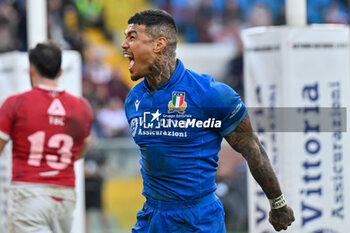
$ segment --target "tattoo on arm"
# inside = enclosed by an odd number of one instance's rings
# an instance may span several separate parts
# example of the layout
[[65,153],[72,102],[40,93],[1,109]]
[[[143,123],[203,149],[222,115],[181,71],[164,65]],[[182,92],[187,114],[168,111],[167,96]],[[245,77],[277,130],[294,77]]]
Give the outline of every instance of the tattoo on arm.
[[272,167],[268,157],[265,151],[256,135],[253,131],[248,114],[234,131],[229,134],[225,136],[225,138],[232,148],[243,155],[247,162],[251,173],[255,179],[262,188],[266,195],[269,199],[276,198],[282,194],[279,184],[278,180]]

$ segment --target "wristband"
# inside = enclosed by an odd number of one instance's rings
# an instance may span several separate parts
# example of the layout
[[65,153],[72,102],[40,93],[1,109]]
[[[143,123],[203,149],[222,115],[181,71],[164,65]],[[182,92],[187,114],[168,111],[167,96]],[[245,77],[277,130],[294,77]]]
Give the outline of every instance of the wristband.
[[273,209],[278,209],[283,207],[287,205],[287,203],[285,199],[283,194],[282,194],[278,197],[273,199],[269,199],[270,205],[272,210]]

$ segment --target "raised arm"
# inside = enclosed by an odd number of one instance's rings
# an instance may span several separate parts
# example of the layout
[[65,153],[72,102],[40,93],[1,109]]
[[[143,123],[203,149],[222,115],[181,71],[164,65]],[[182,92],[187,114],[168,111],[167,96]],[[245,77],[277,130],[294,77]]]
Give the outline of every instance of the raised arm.
[[287,205],[282,193],[277,177],[272,167],[269,159],[265,151],[256,135],[253,131],[248,114],[245,117],[235,130],[224,137],[230,145],[246,159],[251,173],[263,190],[270,202],[271,208],[269,221],[272,224],[276,231],[285,230],[294,220],[294,215],[292,209]]

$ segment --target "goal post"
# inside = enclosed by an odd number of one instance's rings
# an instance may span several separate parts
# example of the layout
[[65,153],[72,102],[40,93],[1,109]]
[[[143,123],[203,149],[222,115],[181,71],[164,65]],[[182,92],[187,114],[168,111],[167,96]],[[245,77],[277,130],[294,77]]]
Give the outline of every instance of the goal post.
[[[350,136],[348,127],[350,103],[350,69],[349,36],[350,30],[347,25],[324,25],[296,26],[265,27],[246,29],[243,34],[245,49],[244,71],[245,75],[245,100],[250,112],[252,124],[270,157],[272,164],[281,183],[282,189],[289,205],[294,209],[295,221],[287,231],[291,233],[328,232],[347,232],[350,220],[349,215],[345,214],[350,207],[348,200],[350,195],[350,171],[349,166]],[[273,232],[268,215],[270,208],[267,198],[252,177],[248,175],[249,233]]]

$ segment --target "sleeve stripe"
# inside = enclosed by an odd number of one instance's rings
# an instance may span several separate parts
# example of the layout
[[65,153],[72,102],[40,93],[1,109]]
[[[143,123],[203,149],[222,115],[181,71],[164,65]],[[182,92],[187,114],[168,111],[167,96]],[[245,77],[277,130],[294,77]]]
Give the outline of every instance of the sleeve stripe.
[[0,138],[6,141],[8,141],[10,138],[11,137],[7,134],[1,131],[0,132]]
[[222,132],[221,133],[222,136],[225,136],[233,131],[240,123],[246,115],[248,111],[248,109],[246,108],[243,113],[239,120],[235,121],[232,125]]

